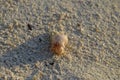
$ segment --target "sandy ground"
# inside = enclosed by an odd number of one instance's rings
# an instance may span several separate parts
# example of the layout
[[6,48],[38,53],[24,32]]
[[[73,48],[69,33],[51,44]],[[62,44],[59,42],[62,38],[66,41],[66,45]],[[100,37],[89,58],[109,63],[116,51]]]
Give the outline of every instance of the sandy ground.
[[[120,22],[120,0],[0,0],[0,80],[120,80]],[[59,57],[53,54],[50,50],[50,39],[51,35],[50,34],[52,31],[63,32],[67,34],[69,39],[69,43],[65,49],[66,55]]]

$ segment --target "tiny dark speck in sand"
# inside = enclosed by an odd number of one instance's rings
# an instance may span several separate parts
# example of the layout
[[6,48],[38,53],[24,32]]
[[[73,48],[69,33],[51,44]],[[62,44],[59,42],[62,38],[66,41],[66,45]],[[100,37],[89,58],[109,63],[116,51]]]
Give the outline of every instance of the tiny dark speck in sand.
[[54,62],[52,62],[48,64],[53,65],[54,65]]
[[41,40],[43,39],[39,38],[39,42],[43,41]]
[[32,30],[34,26],[30,24],[27,24],[29,30]]

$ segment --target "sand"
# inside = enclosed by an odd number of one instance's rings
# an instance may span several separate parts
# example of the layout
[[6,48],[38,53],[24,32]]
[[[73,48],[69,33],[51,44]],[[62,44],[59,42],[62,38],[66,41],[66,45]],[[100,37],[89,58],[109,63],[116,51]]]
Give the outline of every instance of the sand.
[[[0,0],[0,80],[120,80],[120,22],[120,0]],[[69,43],[65,49],[65,55],[57,56],[53,54],[50,50],[50,39],[51,35],[50,34],[55,31],[58,32],[62,31],[67,35],[69,39]]]

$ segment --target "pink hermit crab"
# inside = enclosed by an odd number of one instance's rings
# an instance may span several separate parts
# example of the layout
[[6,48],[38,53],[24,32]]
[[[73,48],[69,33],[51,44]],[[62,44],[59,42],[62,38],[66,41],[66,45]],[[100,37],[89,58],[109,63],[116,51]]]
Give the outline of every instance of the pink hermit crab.
[[56,33],[56,34],[52,36],[51,45],[51,51],[58,55],[60,55],[64,53],[65,46],[66,46],[68,42],[68,38],[67,35],[66,35],[63,33]]

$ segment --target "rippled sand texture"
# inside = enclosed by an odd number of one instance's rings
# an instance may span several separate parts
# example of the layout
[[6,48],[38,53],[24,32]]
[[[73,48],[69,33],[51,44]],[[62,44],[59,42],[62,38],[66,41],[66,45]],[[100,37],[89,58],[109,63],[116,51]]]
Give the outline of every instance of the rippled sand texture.
[[[120,80],[120,22],[120,0],[0,0],[0,80]],[[67,55],[59,56],[53,55],[49,48],[50,48],[50,40],[52,32],[59,32],[61,31],[67,34],[69,39],[69,43],[65,49],[65,54]]]

